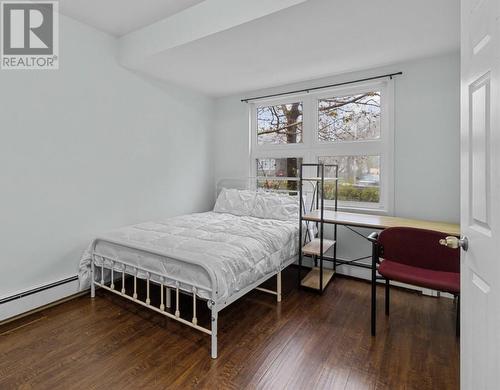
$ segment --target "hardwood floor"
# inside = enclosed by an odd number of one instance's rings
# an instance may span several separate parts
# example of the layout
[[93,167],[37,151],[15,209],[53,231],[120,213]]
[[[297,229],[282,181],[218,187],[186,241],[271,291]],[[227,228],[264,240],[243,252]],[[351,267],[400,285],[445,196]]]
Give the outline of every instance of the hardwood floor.
[[[386,318],[383,308],[383,288],[379,288],[378,333],[374,339],[370,335],[369,319],[370,285],[361,281],[338,277],[328,288],[323,296],[295,289],[295,269],[289,269],[284,274],[285,295],[282,304],[276,304],[273,296],[255,290],[219,314],[219,359],[211,360],[209,351],[210,337],[101,290],[95,300],[82,297],[0,327],[0,389],[94,389],[183,388],[238,389],[246,388],[289,389],[457,389],[459,377],[459,344],[454,332],[454,305],[452,300],[427,297],[394,288],[391,295],[391,316]],[[199,306],[200,322],[208,322],[208,311]],[[185,298],[180,305],[188,305],[190,300]]]

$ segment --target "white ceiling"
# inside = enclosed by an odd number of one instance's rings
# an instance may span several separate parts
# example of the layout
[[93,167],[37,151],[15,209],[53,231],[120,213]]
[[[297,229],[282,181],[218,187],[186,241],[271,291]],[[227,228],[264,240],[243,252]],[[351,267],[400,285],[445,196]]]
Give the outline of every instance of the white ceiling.
[[[138,71],[215,96],[221,96],[260,89],[315,78],[369,68],[452,51],[459,49],[459,0],[359,0],[355,1],[335,0],[309,0],[302,3],[219,32],[207,35],[149,56],[133,67]],[[180,1],[150,0],[142,2],[134,0],[60,0],[61,6],[70,2],[72,11],[83,14],[76,18],[101,28],[106,28],[118,35],[134,30],[187,5],[191,5],[200,1]],[[105,8],[101,15],[84,15],[89,3]],[[118,16],[110,10],[119,4],[128,4]],[[215,0],[207,0],[206,4],[216,5]]]
[[140,28],[172,15],[203,1],[204,0],[59,0],[59,8],[61,13],[86,24],[116,36],[121,36]]

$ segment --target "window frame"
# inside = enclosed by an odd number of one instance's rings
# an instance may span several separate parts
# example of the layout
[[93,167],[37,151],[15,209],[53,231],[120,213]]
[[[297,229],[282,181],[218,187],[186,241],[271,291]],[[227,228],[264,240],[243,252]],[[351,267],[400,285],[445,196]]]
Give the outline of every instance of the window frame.
[[[347,86],[330,88],[315,92],[293,94],[289,96],[257,100],[249,104],[250,126],[250,149],[249,154],[250,168],[249,172],[251,177],[257,177],[255,158],[274,158],[293,157],[302,158],[304,162],[318,162],[320,157],[328,157],[366,155],[380,156],[380,201],[376,204],[365,202],[353,202],[339,201],[339,210],[363,212],[381,214],[392,214],[394,210],[394,80],[383,80],[359,83]],[[380,91],[381,97],[381,109],[380,138],[371,140],[337,141],[319,141],[318,129],[319,117],[318,112],[320,99],[364,93],[375,90]],[[259,145],[257,141],[257,107],[291,103],[302,102],[303,106],[302,142],[294,144],[271,144]],[[334,201],[325,201],[326,207],[331,208]]]

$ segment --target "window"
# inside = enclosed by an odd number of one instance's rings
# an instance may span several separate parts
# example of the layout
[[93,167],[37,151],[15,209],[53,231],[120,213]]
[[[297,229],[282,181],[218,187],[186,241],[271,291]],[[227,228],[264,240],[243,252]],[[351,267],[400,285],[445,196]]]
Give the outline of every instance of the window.
[[[286,189],[296,189],[297,180],[286,179],[298,177],[301,162],[321,162],[327,164],[337,164],[339,168],[338,200],[340,209],[362,209],[383,212],[391,212],[393,205],[393,119],[393,81],[388,81],[359,84],[353,87],[334,89],[251,103],[251,176],[257,177],[258,187]],[[327,206],[334,203],[327,203],[334,198],[334,185],[326,182],[325,195]],[[327,167],[324,175],[334,174]]]
[[318,110],[318,140],[326,142],[353,141],[380,139],[380,120],[381,112],[379,91],[371,91],[366,93],[339,97],[335,97],[319,99]]
[[281,144],[302,143],[302,115],[303,111],[301,102],[294,103],[271,106],[263,106],[257,108],[257,142],[259,145],[268,144]]
[[290,180],[286,180],[286,178],[295,177],[299,177],[299,170],[302,163],[302,158],[290,157],[292,158],[283,157],[279,158],[255,158],[256,166],[258,188],[276,189],[285,190],[297,190],[297,181]]
[[[345,203],[349,202],[368,203],[375,205],[379,204],[380,200],[380,156],[358,156],[319,157],[319,161],[325,164],[336,164],[339,168],[339,173],[338,200]],[[334,185],[327,182],[325,192],[325,199],[329,200],[334,199]],[[325,168],[325,175],[334,176],[333,168]]]

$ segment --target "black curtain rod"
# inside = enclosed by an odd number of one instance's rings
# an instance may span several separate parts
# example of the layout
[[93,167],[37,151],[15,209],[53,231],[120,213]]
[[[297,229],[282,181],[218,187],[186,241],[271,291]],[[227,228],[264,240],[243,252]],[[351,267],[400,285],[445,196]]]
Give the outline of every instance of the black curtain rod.
[[388,77],[392,79],[393,76],[402,75],[404,72],[397,72],[383,75],[370,77],[351,81],[344,82],[322,86],[303,89],[292,91],[261,96],[242,99],[241,98],[241,102],[245,102],[247,103],[252,100],[264,99],[265,98],[275,97],[304,92],[308,93],[311,91],[328,88],[356,83],[361,82],[379,79]]

